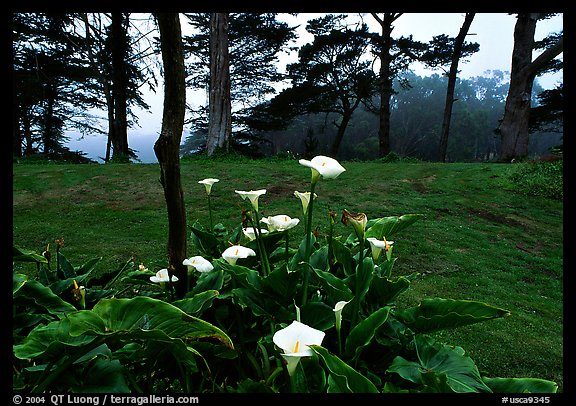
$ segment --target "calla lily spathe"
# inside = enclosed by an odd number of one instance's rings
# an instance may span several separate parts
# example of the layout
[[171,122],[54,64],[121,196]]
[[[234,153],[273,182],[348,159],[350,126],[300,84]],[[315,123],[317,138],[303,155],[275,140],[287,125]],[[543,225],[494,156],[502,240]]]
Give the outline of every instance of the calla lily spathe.
[[372,255],[375,261],[379,256],[382,251],[388,252],[391,246],[394,242],[395,241],[387,241],[384,237],[382,241],[372,237],[366,239],[370,243]]
[[190,273],[194,269],[198,271],[203,273],[212,271],[214,268],[211,262],[201,256],[194,256],[184,260],[183,265],[187,266]]
[[222,257],[231,265],[235,265],[238,259],[242,258],[246,258],[250,256],[256,256],[255,251],[247,247],[239,245],[233,245],[225,250],[222,254]]
[[336,178],[346,170],[337,160],[326,156],[318,155],[310,160],[302,159],[298,160],[300,164],[311,168],[312,172],[312,183],[314,183],[318,180],[320,176],[327,179],[332,179]]
[[257,213],[258,211],[258,197],[266,193],[266,189],[262,189],[260,190],[252,191],[254,190],[246,191],[242,191],[236,190],[235,193],[239,194],[242,198],[243,200],[247,198],[249,199],[253,208]]
[[214,183],[219,182],[219,179],[211,178],[205,178],[197,183],[204,184],[205,188],[207,194],[210,195],[211,191],[211,189]]
[[339,332],[341,327],[342,317],[342,311],[345,305],[349,303],[351,301],[340,301],[338,302],[337,302],[333,310],[335,314],[335,326],[337,331]]
[[[169,281],[169,277],[168,270],[166,269],[161,269],[161,270],[157,272],[155,276],[150,276],[150,280],[155,283],[162,283],[167,282]],[[176,282],[179,280],[174,274],[171,279],[172,282]]]
[[[302,204],[303,209],[303,213],[306,215],[309,203],[310,203],[310,199],[311,193],[309,192],[302,192],[296,191],[295,190],[294,195],[300,199]],[[314,194],[314,198],[318,198],[316,194]]]
[[290,216],[284,215],[277,215],[275,216],[269,216],[260,220],[267,225],[268,231],[272,232],[277,231],[285,231],[290,229],[294,227],[301,221],[297,218],[292,219]]
[[298,321],[294,320],[290,325],[283,329],[277,331],[272,338],[275,345],[279,347],[283,352],[282,356],[287,362],[287,368],[290,375],[293,374],[301,358],[313,355],[313,351],[309,348],[309,345],[321,345],[321,344],[326,333],[320,331]]
[[[252,227],[247,227],[242,229],[243,230],[243,234],[251,241],[255,240],[256,238],[256,233],[254,228]],[[268,233],[268,230],[264,229],[259,229],[260,233],[263,234]]]

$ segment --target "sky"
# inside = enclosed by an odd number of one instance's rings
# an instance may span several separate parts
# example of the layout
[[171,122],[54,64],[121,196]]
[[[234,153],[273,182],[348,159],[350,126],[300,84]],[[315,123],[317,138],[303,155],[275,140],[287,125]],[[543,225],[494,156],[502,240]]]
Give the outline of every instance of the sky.
[[[477,13],[469,30],[467,41],[479,43],[481,49],[459,65],[459,77],[464,79],[484,75],[487,70],[509,71],[513,46],[513,35],[516,16],[505,13]],[[464,13],[405,13],[395,21],[392,37],[413,35],[414,40],[429,42],[435,35],[444,34],[456,38],[464,19]],[[140,126],[129,130],[128,140],[130,148],[136,151],[142,163],[153,163],[158,162],[152,148],[160,133],[163,102],[161,77],[157,93],[145,93],[146,102],[151,106],[151,112],[136,110]],[[81,139],[77,133],[66,133],[70,140],[67,145],[72,151],[79,150],[85,152],[89,158],[102,162],[99,158],[105,156],[106,144],[106,136],[87,136]],[[285,14],[279,19],[286,22],[291,26],[301,24],[297,32],[299,36],[298,45],[310,42],[313,37],[305,31],[306,20],[324,15],[319,13],[302,13],[295,17]],[[552,32],[560,32],[563,28],[563,15],[559,14],[550,19],[538,21],[535,39],[540,40]],[[538,83],[545,89],[553,88],[564,79],[560,72],[555,74],[537,78]],[[205,95],[190,91],[187,96],[187,103],[194,108],[205,103]],[[368,14],[362,14],[363,20],[373,32],[380,32],[380,27],[373,17]],[[431,71],[418,64],[412,64],[411,69],[420,76],[428,76],[442,71]],[[281,58],[280,67],[297,60],[297,51]],[[351,14],[351,17],[360,18],[360,14]],[[184,33],[186,29],[184,20],[182,20]],[[183,139],[189,134],[185,131]],[[539,54],[534,52],[533,59]]]

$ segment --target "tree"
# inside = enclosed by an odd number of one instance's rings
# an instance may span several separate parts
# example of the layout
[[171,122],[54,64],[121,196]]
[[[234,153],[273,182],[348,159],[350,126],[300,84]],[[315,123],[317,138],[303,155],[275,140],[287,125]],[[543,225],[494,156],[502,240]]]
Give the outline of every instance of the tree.
[[458,70],[458,66],[460,59],[480,50],[478,43],[465,43],[465,39],[476,13],[466,13],[463,23],[456,38],[449,38],[445,35],[436,36],[431,43],[431,49],[423,55],[422,60],[430,66],[440,66],[450,63],[450,68],[448,74],[448,80],[442,126],[438,151],[438,158],[441,162],[445,162],[447,153],[451,119],[453,105],[455,101],[454,94]]
[[71,17],[65,14],[53,13],[37,13],[23,14],[15,13],[13,17],[13,35],[14,107],[13,150],[16,156],[21,156],[24,145],[27,156],[41,149],[44,155],[51,158],[57,158],[70,152],[63,144],[67,139],[64,134],[65,127],[81,129],[91,127],[83,118],[87,117],[86,111],[95,104],[91,87],[92,80],[91,73],[76,52],[70,39],[72,35],[66,31],[71,24]]
[[227,151],[232,130],[231,113],[230,82],[230,73],[228,49],[228,13],[211,13],[210,20],[210,75],[209,98],[209,119],[207,139],[207,152],[208,156],[212,156],[216,148],[223,148]]
[[514,31],[514,44],[512,57],[510,85],[503,118],[497,131],[501,137],[501,148],[499,156],[500,161],[508,162],[514,159],[523,158],[528,155],[529,131],[529,119],[531,103],[531,96],[534,79],[541,70],[547,68],[551,61],[563,51],[563,37],[559,36],[536,58],[532,61],[532,54],[535,43],[534,38],[537,20],[548,17],[544,14],[534,13],[518,13]]
[[367,27],[364,23],[355,29],[351,29],[346,25],[345,16],[328,14],[324,17],[310,20],[306,28],[314,37],[313,42],[304,45],[300,48],[298,62],[288,65],[287,69],[292,80],[292,86],[284,90],[268,102],[254,109],[250,124],[253,128],[261,130],[286,127],[295,116],[313,113],[332,114],[335,118],[332,123],[336,128],[336,134],[326,154],[337,157],[341,143],[353,114],[360,104],[371,99],[374,87],[374,75],[370,67],[370,61],[364,58],[369,44],[369,35]]
[[186,226],[186,215],[180,175],[180,145],[184,124],[186,96],[184,57],[179,13],[156,13],[160,35],[160,43],[164,72],[164,101],[161,134],[153,146],[160,165],[160,181],[163,187],[167,207],[168,221],[168,269],[170,275],[175,275],[179,280],[175,287],[177,295],[181,297],[186,293],[187,281],[187,267],[182,263],[186,256],[187,231]]
[[380,35],[373,36],[374,52],[380,61],[380,65],[378,78],[380,99],[379,113],[379,156],[383,157],[387,155],[391,152],[390,145],[390,100],[394,93],[392,84],[395,77],[401,72],[407,69],[411,61],[417,59],[425,44],[412,40],[412,36],[393,39],[391,35],[393,30],[393,23],[404,13],[383,13],[382,18],[376,13],[370,13],[373,17],[381,25],[381,31]]
[[[294,28],[276,20],[277,13],[227,13],[228,28],[227,32],[228,44],[227,50],[230,89],[229,94],[232,115],[231,122],[236,134],[239,128],[246,126],[244,118],[252,105],[263,100],[269,94],[275,93],[274,84],[286,77],[278,71],[278,54],[286,49],[287,43],[295,37]],[[211,84],[210,63],[213,59],[210,55],[211,46],[210,13],[205,13],[186,14],[188,21],[197,32],[193,35],[185,38],[185,50],[193,56],[192,61],[189,65],[190,74],[187,79],[188,88],[207,89],[208,94],[212,93]],[[193,136],[197,138],[206,133],[210,114],[205,106],[200,106],[192,115]],[[225,141],[235,145],[233,134],[229,134],[229,139]]]

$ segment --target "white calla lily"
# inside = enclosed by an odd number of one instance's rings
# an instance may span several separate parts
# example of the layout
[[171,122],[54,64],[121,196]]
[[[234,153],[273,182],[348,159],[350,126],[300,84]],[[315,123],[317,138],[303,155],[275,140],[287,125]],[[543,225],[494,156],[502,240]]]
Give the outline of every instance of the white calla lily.
[[337,331],[339,332],[341,327],[342,317],[342,311],[346,304],[347,304],[351,301],[340,301],[335,304],[334,310],[335,316],[335,326]]
[[246,191],[241,191],[237,190],[234,192],[238,194],[243,198],[241,199],[245,199],[248,198],[250,201],[253,208],[257,213],[258,211],[258,197],[266,193],[266,189],[262,189],[260,190],[252,191],[254,190]]
[[394,241],[387,241],[384,237],[383,240],[379,240],[373,237],[370,237],[366,239],[370,243],[372,255],[374,260],[378,259],[379,256],[383,249],[387,253]]
[[219,182],[219,179],[211,178],[207,178],[197,182],[200,184],[204,184],[205,188],[207,194],[210,195],[211,191],[211,189],[214,183]]
[[[310,203],[310,199],[311,193],[309,192],[302,192],[296,191],[295,190],[294,195],[300,199],[302,204],[303,209],[303,213],[306,215],[309,203]],[[314,198],[316,199],[318,195],[314,194]]]
[[222,256],[230,265],[235,265],[238,259],[256,255],[255,251],[247,247],[239,245],[233,245],[225,250],[222,254]]
[[[251,241],[252,241],[256,239],[256,233],[254,228],[252,227],[245,227],[247,228],[243,228],[243,234]],[[264,229],[259,229],[260,233],[263,234],[268,233],[268,230]]]
[[318,180],[320,176],[327,179],[332,179],[336,178],[345,171],[345,168],[335,159],[326,156],[319,155],[310,160],[302,159],[298,160],[300,164],[311,168],[312,172],[312,183],[314,183]]
[[277,215],[273,216],[269,216],[260,220],[267,225],[269,232],[278,231],[285,231],[290,229],[294,227],[298,224],[300,220],[298,218],[294,218],[294,219],[289,216],[285,215]]
[[[167,269],[162,269],[156,273],[156,275],[150,277],[150,280],[155,283],[162,283],[167,282],[171,279],[169,279],[169,274]],[[174,275],[172,275],[171,281],[176,283],[179,279]]]
[[277,331],[273,336],[273,341],[283,352],[282,356],[287,362],[287,368],[290,375],[294,373],[299,362],[302,357],[312,356],[313,352],[308,345],[321,345],[325,333],[300,322],[295,320],[290,325],[283,329]]
[[214,268],[211,262],[201,256],[194,256],[184,260],[183,265],[187,266],[190,273],[194,269],[198,271],[203,273],[212,271]]

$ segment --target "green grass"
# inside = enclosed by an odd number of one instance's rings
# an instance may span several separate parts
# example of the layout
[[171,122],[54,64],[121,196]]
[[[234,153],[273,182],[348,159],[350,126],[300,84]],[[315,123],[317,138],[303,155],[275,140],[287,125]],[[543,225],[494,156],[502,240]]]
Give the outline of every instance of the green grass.
[[[485,374],[492,376],[545,378],[563,385],[563,204],[561,200],[524,194],[513,178],[522,164],[447,164],[416,162],[342,162],[347,171],[334,180],[321,180],[316,189],[318,200],[314,207],[314,224],[322,235],[328,231],[328,210],[363,212],[370,218],[421,212],[425,217],[394,237],[395,275],[417,274],[409,290],[400,296],[399,306],[413,305],[428,297],[480,300],[511,311],[512,316],[436,334],[446,343],[463,347]],[[63,252],[72,264],[78,265],[94,257],[102,257],[99,270],[116,269],[132,257],[137,264],[141,262],[156,270],[166,266],[167,217],[162,187],[159,182],[159,165],[149,164],[65,165],[37,165],[15,164],[13,168],[13,241],[19,246],[40,252],[57,238],[65,238]],[[300,201],[293,195],[294,191],[309,191],[310,170],[294,160],[228,161],[191,160],[182,162],[181,171],[189,226],[198,220],[205,228],[209,225],[205,189],[198,181],[212,176],[221,180],[213,186],[214,218],[230,229],[241,222],[241,208],[248,205],[233,190],[268,189],[258,202],[263,215],[285,214],[302,219]],[[334,231],[346,237],[352,230],[339,223]],[[293,232],[303,234],[303,222]],[[195,255],[194,247],[189,243],[189,255]],[[34,272],[23,264],[21,271]]]

